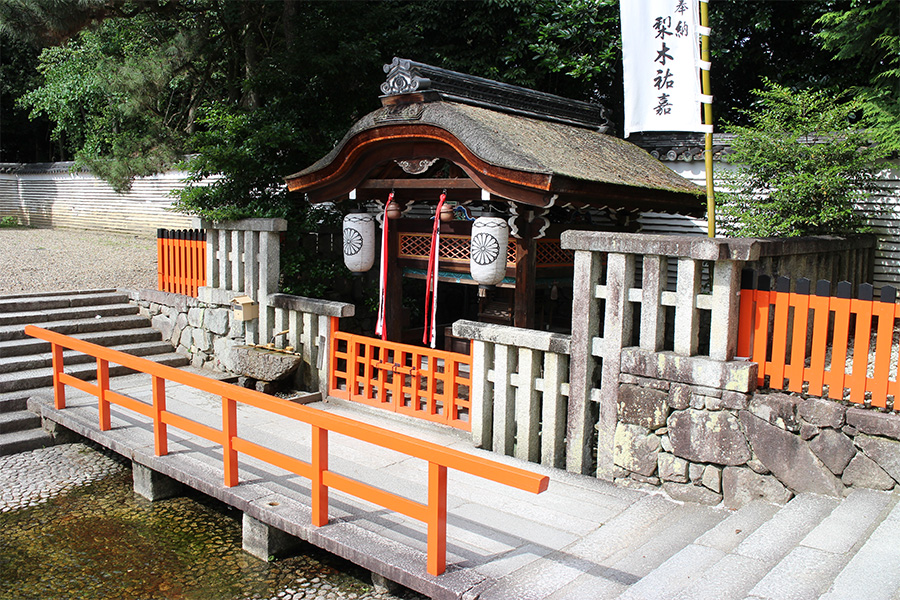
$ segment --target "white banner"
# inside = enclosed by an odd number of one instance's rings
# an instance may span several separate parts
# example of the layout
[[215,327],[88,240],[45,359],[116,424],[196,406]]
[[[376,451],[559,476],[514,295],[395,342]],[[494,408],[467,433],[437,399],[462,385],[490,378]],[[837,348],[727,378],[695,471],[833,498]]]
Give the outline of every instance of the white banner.
[[701,102],[698,0],[620,0],[621,23],[623,46],[623,61],[625,104],[624,136],[636,131],[681,131],[702,132],[710,130],[701,121]]

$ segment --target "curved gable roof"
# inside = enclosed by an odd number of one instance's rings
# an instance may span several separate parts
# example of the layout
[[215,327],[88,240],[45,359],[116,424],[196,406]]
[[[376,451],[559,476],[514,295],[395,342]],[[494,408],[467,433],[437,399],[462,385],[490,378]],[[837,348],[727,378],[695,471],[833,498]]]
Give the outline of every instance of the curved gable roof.
[[290,190],[307,192],[318,200],[334,199],[356,187],[377,164],[388,160],[438,156],[456,161],[482,187],[500,196],[534,205],[546,205],[554,195],[591,204],[685,213],[702,212],[701,188],[673,172],[642,149],[621,139],[582,127],[546,121],[455,102],[437,101],[392,105],[373,111],[355,124],[331,152],[311,166],[286,178]]

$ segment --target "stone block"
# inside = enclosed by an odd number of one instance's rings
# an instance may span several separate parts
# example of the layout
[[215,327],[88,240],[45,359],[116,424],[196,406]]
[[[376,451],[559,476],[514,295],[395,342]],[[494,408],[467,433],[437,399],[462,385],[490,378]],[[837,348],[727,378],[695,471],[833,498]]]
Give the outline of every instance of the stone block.
[[756,363],[743,361],[724,362],[703,357],[678,355],[671,352],[655,352],[634,347],[623,349],[621,353],[621,370],[626,373],[698,386],[746,393],[756,389],[758,367]]
[[900,443],[893,440],[865,435],[860,434],[856,436],[855,443],[868,457],[874,461],[896,481],[900,481]]
[[715,465],[707,465],[704,469],[701,478],[701,484],[712,491],[718,493],[722,493],[722,468]]
[[833,429],[824,429],[814,438],[808,442],[808,446],[829,470],[836,475],[840,475],[856,453],[853,441],[842,433]]
[[668,435],[660,435],[659,432],[661,430],[657,430],[657,435],[659,435],[660,443],[661,448],[664,452],[671,453],[673,448],[670,440]]
[[689,481],[688,476],[688,470],[690,463],[683,459],[664,452],[658,454],[658,474],[660,479],[664,481],[670,481],[678,483],[686,483]]
[[790,500],[793,495],[785,486],[774,477],[756,473],[749,469],[738,467],[725,467],[722,474],[722,483],[725,508],[737,509],[753,501],[758,500],[780,504],[784,504]]
[[755,473],[763,475],[767,475],[771,473],[765,466],[762,462],[755,458],[748,460],[746,466],[751,469]]
[[800,429],[799,433],[802,440],[810,440],[819,434],[820,430],[817,426],[801,421]]
[[194,328],[192,331],[192,343],[195,348],[201,352],[208,352],[212,346],[212,335],[206,330],[198,328]]
[[853,408],[848,408],[846,414],[847,424],[866,434],[886,437],[895,440],[900,440],[900,415],[880,413],[869,409]]
[[690,403],[689,407],[696,410],[705,410],[707,400],[707,396],[693,392],[692,391],[690,398]]
[[770,424],[789,431],[798,432],[800,425],[797,415],[797,405],[801,402],[801,398],[785,394],[774,393],[776,394],[756,394],[750,401],[749,412]]
[[302,357],[292,354],[261,349],[244,345],[232,347],[232,362],[235,372],[262,381],[276,381],[287,377],[293,373],[302,360]]
[[702,476],[706,465],[695,463],[689,463],[689,477],[691,482],[696,485],[701,485]]
[[843,485],[827,467],[821,463],[806,443],[796,435],[770,424],[747,411],[740,411],[740,421],[757,457],[776,478],[795,493],[811,492],[825,495],[840,496],[843,490]]
[[178,343],[188,349],[192,349],[193,345],[193,328],[185,327],[181,335]]
[[645,476],[653,475],[657,467],[657,457],[660,445],[658,436],[651,433],[646,428],[619,422],[616,427],[614,442],[614,464],[627,470]]
[[226,335],[229,331],[229,322],[230,310],[221,308],[210,308],[205,311],[204,318],[204,327],[216,335]]
[[666,392],[656,389],[629,384],[621,384],[619,388],[618,403],[618,420],[625,423],[641,426],[651,430],[659,429],[665,425],[668,412],[667,400],[668,396]]
[[285,556],[300,547],[303,543],[300,539],[252,517],[244,512],[242,523],[242,549],[260,560],[267,561],[275,557]]
[[237,372],[234,368],[234,364],[232,358],[232,349],[237,343],[233,340],[221,337],[214,339],[213,343],[214,353],[218,360],[220,368],[233,373]]
[[889,490],[893,489],[895,482],[891,476],[874,461],[861,452],[856,455],[850,462],[844,471],[842,477],[842,481],[845,485],[853,487],[880,490]]
[[203,319],[204,309],[199,307],[189,308],[187,315],[188,324],[192,327],[201,327],[203,323]]
[[158,501],[182,495],[183,485],[179,482],[142,464],[133,461],[132,466],[133,484],[134,492],[143,497],[151,501]]
[[722,396],[722,405],[724,409],[741,410],[748,409],[751,396],[745,393],[730,391],[723,391]]
[[166,316],[158,313],[156,316],[152,317],[151,322],[152,328],[160,332],[165,340],[169,340],[171,337],[173,332],[174,324],[173,320]]
[[691,484],[682,484],[671,482],[665,482],[662,487],[673,499],[684,502],[690,502],[713,506],[718,505],[722,500],[722,495],[714,492],[704,487]]
[[668,420],[669,436],[673,446],[673,453],[692,462],[714,463],[724,465],[741,465],[751,458],[751,452],[737,419],[727,411],[712,412],[689,409],[673,413]]
[[704,396],[705,402],[705,409],[711,411],[715,411],[724,409],[724,400],[720,397],[708,396]]
[[691,390],[690,386],[681,384],[672,384],[670,387],[667,401],[670,407],[675,410],[683,410],[689,407],[691,396]]
[[798,413],[801,419],[812,425],[820,427],[829,427],[837,429],[844,425],[847,408],[836,401],[817,398],[808,398],[801,401],[798,406]]

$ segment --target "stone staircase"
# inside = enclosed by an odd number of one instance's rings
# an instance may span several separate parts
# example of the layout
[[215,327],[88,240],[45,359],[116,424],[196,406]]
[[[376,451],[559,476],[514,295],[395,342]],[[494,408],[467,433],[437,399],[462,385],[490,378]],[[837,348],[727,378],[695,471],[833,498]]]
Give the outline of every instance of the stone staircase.
[[[900,496],[885,492],[857,488],[844,499],[806,493],[798,495],[782,507],[757,500],[721,518],[722,511],[688,504],[674,509],[660,509],[656,522],[627,524],[630,508],[600,528],[610,530],[602,551],[612,551],[605,570],[582,576],[547,597],[556,600],[585,598],[631,600],[816,600],[895,600],[900,597],[900,562],[892,559],[900,530]],[[633,506],[652,501],[653,495]]]
[[[80,292],[63,292],[0,296],[0,456],[49,445],[53,440],[40,427],[40,418],[26,408],[27,399],[38,389],[52,385],[50,344],[24,335],[24,325],[31,324],[171,366],[181,366],[188,363],[188,359],[173,352],[171,344],[163,341],[160,333],[151,328],[149,319],[138,315],[138,308],[128,303],[127,294],[111,290],[92,290]],[[65,372],[82,379],[93,379],[96,374],[96,362],[92,357],[78,353],[64,352]],[[110,376],[127,373],[126,369],[111,364]]]

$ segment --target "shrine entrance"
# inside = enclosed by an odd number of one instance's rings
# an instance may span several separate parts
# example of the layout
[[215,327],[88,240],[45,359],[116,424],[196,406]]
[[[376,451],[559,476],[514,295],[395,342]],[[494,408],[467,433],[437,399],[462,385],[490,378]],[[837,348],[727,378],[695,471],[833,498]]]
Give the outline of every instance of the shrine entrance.
[[560,233],[570,229],[634,231],[641,210],[703,214],[702,190],[672,172],[640,148],[606,133],[612,127],[602,107],[395,58],[382,87],[382,107],[359,120],[330,153],[308,168],[286,178],[289,190],[303,193],[310,203],[333,202],[344,215],[344,262],[378,288],[379,306],[376,330],[363,335],[339,331],[336,321],[330,347],[329,394],[336,397],[469,430],[472,352],[470,340],[453,337],[451,324],[462,319],[510,327],[567,333],[571,332],[571,293],[575,263],[574,253],[560,246]]

